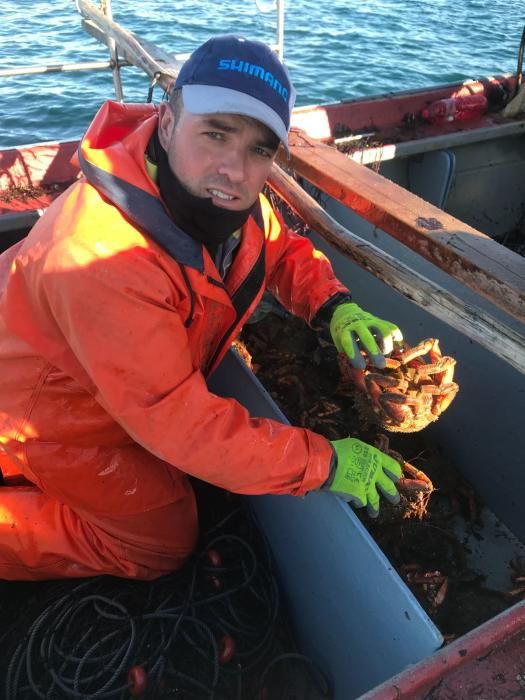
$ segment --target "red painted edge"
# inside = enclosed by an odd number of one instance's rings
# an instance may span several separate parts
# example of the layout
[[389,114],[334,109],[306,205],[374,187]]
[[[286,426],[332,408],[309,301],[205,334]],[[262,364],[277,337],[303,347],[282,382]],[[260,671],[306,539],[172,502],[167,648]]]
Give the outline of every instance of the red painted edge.
[[421,693],[428,691],[440,681],[457,669],[468,666],[480,656],[485,655],[520,632],[525,631],[525,601],[522,601],[422,661],[400,673],[364,695],[360,696],[359,700],[417,700],[422,697]]

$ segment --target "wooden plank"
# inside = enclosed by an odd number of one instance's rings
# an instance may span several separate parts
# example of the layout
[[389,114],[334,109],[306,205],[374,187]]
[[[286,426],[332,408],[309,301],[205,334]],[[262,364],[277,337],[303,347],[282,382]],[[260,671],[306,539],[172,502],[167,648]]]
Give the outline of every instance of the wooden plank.
[[[296,172],[318,187],[434,264],[520,321],[525,323],[525,259],[502,246],[485,235],[369,169],[357,164],[335,149],[309,138],[302,132],[292,130],[290,137],[291,165]],[[287,163],[281,154],[282,162]]]
[[119,53],[130,63],[145,72],[150,78],[157,77],[157,82],[160,87],[169,92],[183,62],[151,43],[142,41],[134,34],[124,29],[117,23],[110,19],[89,0],[76,0],[78,9],[84,19],[84,28],[93,36],[107,45],[109,39],[114,39]]
[[[174,65],[177,73],[189,54],[171,54],[155,44],[137,36],[133,32],[132,35],[146,52],[161,64],[164,63],[173,70]],[[83,30],[101,43],[105,44],[109,49],[109,40],[107,34],[101,29],[91,20],[83,19],[81,23]],[[131,59],[134,55],[132,51],[126,51],[126,46],[122,45],[119,48],[119,65],[134,65],[139,68],[136,62],[134,63],[126,57],[127,53]]]
[[495,353],[525,375],[525,336],[519,334],[506,324],[483,309],[473,305],[465,305],[464,301],[455,295],[442,289],[433,282],[392,256],[347,230],[333,218],[291,178],[275,165],[268,183],[312,229],[343,254],[425,310],[458,330],[490,351]]

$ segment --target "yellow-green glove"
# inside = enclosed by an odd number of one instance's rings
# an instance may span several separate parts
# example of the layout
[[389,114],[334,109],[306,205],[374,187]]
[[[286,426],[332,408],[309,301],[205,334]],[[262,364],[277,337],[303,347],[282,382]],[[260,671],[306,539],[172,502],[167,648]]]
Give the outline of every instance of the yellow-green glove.
[[356,438],[347,438],[331,442],[337,456],[337,465],[334,473],[325,487],[330,491],[339,495],[358,508],[366,506],[368,514],[372,518],[377,517],[379,510],[380,493],[389,501],[394,504],[399,502],[399,494],[394,484],[402,475],[402,470],[398,462],[378,449]]
[[[375,366],[379,368],[385,368],[385,360],[384,355],[393,351],[393,342],[401,342],[403,338],[401,331],[395,324],[380,319],[365,311],[353,302],[346,302],[337,306],[330,321],[330,333],[338,352],[345,352],[353,366],[359,369],[364,369],[366,363],[360,352],[359,343],[366,352]],[[382,348],[379,348],[374,334],[378,339]]]

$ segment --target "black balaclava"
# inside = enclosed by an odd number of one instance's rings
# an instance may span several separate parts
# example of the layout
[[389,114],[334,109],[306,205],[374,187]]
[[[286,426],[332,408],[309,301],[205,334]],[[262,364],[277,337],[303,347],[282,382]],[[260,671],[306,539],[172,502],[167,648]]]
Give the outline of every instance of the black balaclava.
[[191,194],[172,171],[169,164],[167,153],[160,143],[156,129],[148,146],[148,156],[158,167],[158,183],[161,195],[175,224],[195,240],[205,245],[213,258],[218,247],[222,243],[245,223],[256,203],[241,211],[235,211],[224,209],[213,204],[211,197],[199,197]]

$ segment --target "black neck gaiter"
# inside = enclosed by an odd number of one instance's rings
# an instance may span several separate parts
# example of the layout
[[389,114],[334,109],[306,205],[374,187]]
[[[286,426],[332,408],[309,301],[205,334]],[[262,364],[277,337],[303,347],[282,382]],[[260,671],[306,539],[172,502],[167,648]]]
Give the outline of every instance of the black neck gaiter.
[[223,242],[246,222],[254,206],[241,211],[232,211],[215,206],[210,198],[196,196],[191,194],[172,171],[169,165],[167,153],[161,145],[159,140],[157,131],[155,131],[148,146],[148,156],[158,167],[158,184],[162,198],[175,224],[194,239],[206,246],[213,258],[218,247]]

